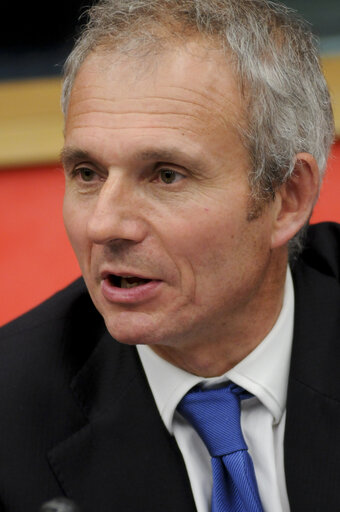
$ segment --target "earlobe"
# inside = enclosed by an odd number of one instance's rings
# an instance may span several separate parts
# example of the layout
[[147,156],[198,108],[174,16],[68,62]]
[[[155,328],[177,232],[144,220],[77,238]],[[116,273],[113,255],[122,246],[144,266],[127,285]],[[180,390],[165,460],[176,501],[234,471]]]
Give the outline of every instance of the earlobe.
[[319,174],[319,169],[315,159],[310,153],[300,153],[296,156],[294,170],[289,180],[280,187],[276,193],[276,207],[274,223],[274,227],[272,235],[272,249],[277,248],[287,244],[309,219],[318,196],[320,179]]

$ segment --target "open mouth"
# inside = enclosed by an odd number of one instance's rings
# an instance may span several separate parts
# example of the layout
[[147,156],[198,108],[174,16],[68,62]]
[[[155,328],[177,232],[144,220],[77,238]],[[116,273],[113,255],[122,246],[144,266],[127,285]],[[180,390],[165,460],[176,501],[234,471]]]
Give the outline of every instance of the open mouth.
[[111,285],[115,287],[122,288],[131,288],[143,285],[148,283],[152,280],[148,279],[145,279],[133,276],[117,276],[113,274],[108,275],[108,279]]

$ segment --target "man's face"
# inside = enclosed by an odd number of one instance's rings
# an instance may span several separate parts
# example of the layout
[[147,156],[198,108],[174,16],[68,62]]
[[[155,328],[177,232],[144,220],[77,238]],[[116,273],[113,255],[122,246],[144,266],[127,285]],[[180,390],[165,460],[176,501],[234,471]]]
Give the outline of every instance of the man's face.
[[202,44],[193,42],[165,54],[144,66],[131,58],[106,53],[89,55],[80,69],[72,91],[66,125],[64,159],[66,174],[66,191],[64,207],[65,224],[94,304],[103,316],[110,333],[122,343],[144,343],[175,348],[180,346],[190,348],[212,341],[219,343],[233,336],[252,320],[248,315],[261,306],[267,292],[271,253],[270,247],[273,224],[273,208],[270,204],[260,218],[249,222],[247,215],[249,210],[250,192],[247,176],[250,169],[248,155],[241,142],[236,125],[243,122],[242,102],[233,70],[217,50],[208,49]]

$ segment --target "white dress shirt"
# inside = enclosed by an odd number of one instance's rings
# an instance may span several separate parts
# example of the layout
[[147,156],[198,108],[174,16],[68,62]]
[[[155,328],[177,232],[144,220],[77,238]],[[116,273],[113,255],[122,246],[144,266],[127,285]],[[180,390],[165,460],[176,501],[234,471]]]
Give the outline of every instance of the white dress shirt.
[[148,346],[138,344],[137,349],[158,409],[168,431],[174,435],[185,462],[198,512],[210,512],[212,485],[211,459],[207,449],[201,439],[193,428],[176,410],[177,405],[186,393],[194,386],[200,383],[207,387],[231,380],[253,394],[253,398],[241,401],[241,423],[243,434],[253,461],[261,500],[265,512],[290,512],[285,482],[283,448],[287,386],[292,342],[294,317],[294,289],[290,271],[288,268],[285,288],[283,306],[274,327],[262,342],[244,359],[221,377],[204,378],[193,375],[171,364],[160,357]]

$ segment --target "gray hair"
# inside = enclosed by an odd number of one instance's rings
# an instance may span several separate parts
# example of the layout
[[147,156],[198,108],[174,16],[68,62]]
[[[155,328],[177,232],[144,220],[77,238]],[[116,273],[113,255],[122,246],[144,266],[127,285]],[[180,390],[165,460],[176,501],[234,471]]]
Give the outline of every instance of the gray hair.
[[[100,0],[88,10],[88,21],[65,64],[65,70],[62,100],[63,110],[66,115],[71,88],[76,75],[84,59],[98,47],[139,55],[154,51],[158,51],[176,38],[186,38],[198,33],[210,39],[222,49],[235,57],[236,74],[246,101],[247,128],[242,130],[242,137],[251,159],[251,170],[249,178],[253,194],[258,204],[274,197],[276,189],[289,179],[294,171],[296,154],[306,151],[314,156],[318,164],[322,179],[334,134],[334,125],[329,93],[320,65],[316,41],[308,25],[289,8],[267,0]],[[296,249],[301,243],[297,236],[293,243]]]

